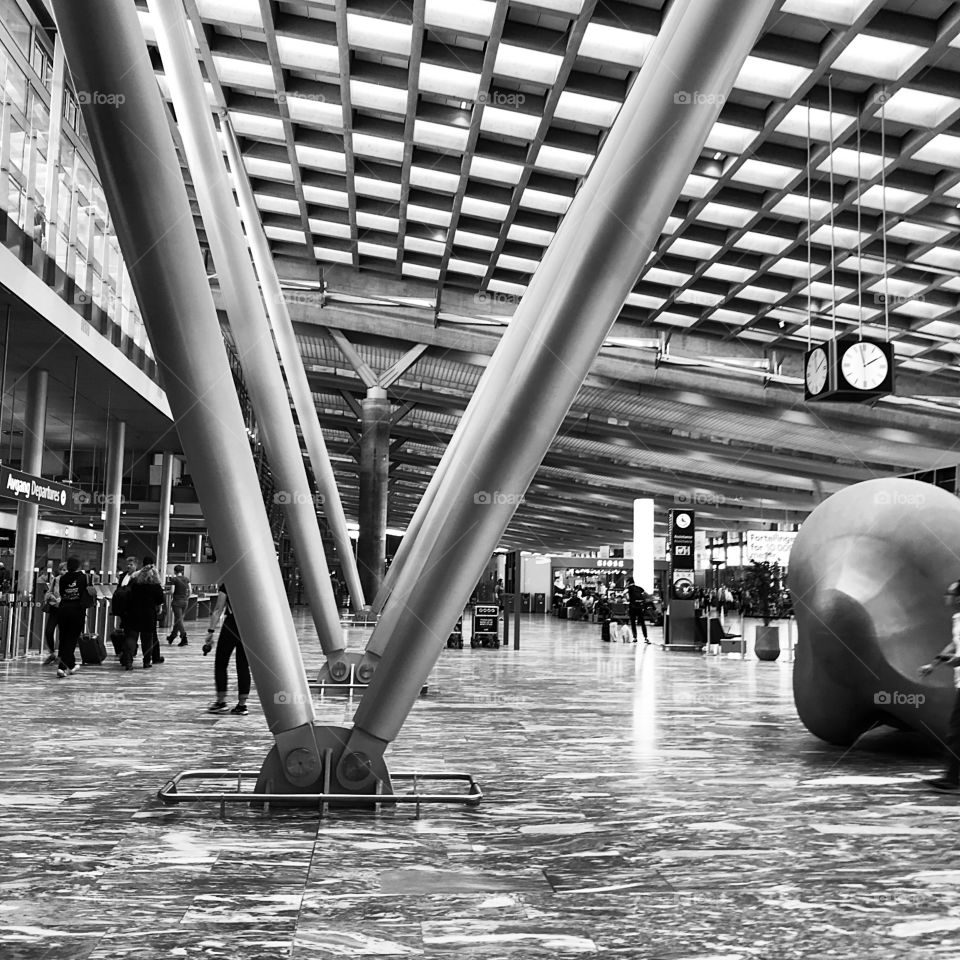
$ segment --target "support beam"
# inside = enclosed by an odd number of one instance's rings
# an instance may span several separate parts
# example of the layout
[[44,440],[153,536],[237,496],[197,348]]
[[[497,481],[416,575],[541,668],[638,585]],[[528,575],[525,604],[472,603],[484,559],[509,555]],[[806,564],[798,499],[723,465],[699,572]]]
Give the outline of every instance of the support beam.
[[181,0],[148,0],[188,163],[227,306],[228,317],[244,379],[260,429],[260,434],[289,525],[289,531],[321,648],[329,661],[343,660],[344,643],[313,498],[269,322],[265,314],[237,208],[226,176],[223,160]]
[[[359,495],[359,537],[357,547],[357,562],[366,596],[375,597],[384,575],[386,559],[386,533],[388,506],[389,450],[391,405],[384,392],[373,388],[363,402]],[[376,391],[382,395],[371,397]]]
[[329,332],[344,356],[350,363],[367,389],[378,387],[378,380],[377,376],[370,366],[363,359],[355,348],[341,331],[331,328]]
[[112,418],[108,427],[106,455],[107,459],[104,488],[105,502],[105,513],[101,565],[103,582],[107,584],[115,583],[117,578],[119,543],[119,531],[122,501],[122,483],[125,441],[125,422]]
[[182,176],[167,124],[166,115],[134,6],[126,0],[51,0],[70,69],[79,89],[109,91],[116,96],[110,107],[88,102],[81,106],[93,153],[161,372],[182,445],[217,550],[267,723],[277,741],[277,755],[286,779],[312,786],[324,764],[313,726],[315,717],[297,637],[284,589],[243,418],[233,383]]
[[[21,469],[26,473],[39,476],[41,472],[47,414],[48,372],[34,367],[27,376]],[[16,536],[12,576],[18,595],[32,594],[39,507],[37,503],[22,501],[17,504]]]
[[380,375],[378,385],[384,389],[388,389],[405,373],[410,369],[427,349],[426,344],[417,344],[400,358],[386,371]]
[[[355,726],[337,769],[340,780],[360,790],[370,779],[369,766],[398,734],[436,660],[465,601],[513,515],[650,252],[742,66],[776,0],[733,5],[724,0],[675,0],[586,182],[582,185],[531,283],[461,425],[443,484],[436,489],[432,509],[393,589],[404,602],[387,604],[373,637],[389,636],[389,645],[354,718]],[[678,107],[678,90],[707,91],[712,95]]]
[[262,289],[269,319],[274,333],[290,392],[304,439],[318,490],[323,499],[323,510],[332,534],[342,572],[346,581],[354,611],[359,612],[366,605],[339,492],[298,345],[249,179],[243,166],[235,135],[225,110],[221,116],[227,154],[233,173],[246,234]]
[[156,561],[156,565],[162,581],[166,576],[170,531],[170,517],[171,513],[174,457],[173,452],[165,451],[162,455],[160,501],[159,507]]

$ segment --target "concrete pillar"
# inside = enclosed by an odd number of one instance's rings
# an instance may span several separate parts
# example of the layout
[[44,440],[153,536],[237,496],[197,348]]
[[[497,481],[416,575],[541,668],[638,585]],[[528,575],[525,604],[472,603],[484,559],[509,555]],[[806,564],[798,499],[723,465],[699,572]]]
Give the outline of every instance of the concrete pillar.
[[[47,406],[48,374],[46,370],[34,369],[28,373],[21,469],[27,473],[39,476],[41,471]],[[35,561],[38,517],[38,504],[19,502],[17,508],[17,520],[13,576],[19,595],[32,592]]]
[[362,402],[362,423],[359,492],[359,536],[357,550],[358,567],[365,596],[375,597],[384,575],[386,560],[386,539],[390,428],[391,424],[391,404],[384,390],[374,387],[368,389],[367,396]]
[[170,517],[172,498],[173,465],[174,457],[171,452],[164,452],[162,459],[160,500],[156,561],[157,569],[162,579],[166,576],[166,570],[170,530]]
[[119,530],[122,500],[122,482],[125,436],[125,422],[115,419],[110,421],[107,440],[107,462],[104,489],[104,523],[101,567],[104,584],[114,583],[116,578],[119,543]]

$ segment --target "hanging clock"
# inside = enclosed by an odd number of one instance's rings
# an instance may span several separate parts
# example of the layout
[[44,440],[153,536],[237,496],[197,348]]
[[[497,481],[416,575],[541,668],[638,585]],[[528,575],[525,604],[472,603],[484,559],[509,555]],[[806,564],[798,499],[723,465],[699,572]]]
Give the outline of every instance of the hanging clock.
[[892,346],[886,343],[868,340],[855,340],[849,341],[839,340],[837,346],[838,375],[837,388],[854,390],[859,393],[880,394],[889,393],[892,389]]
[[854,334],[845,334],[807,352],[805,356],[804,378],[806,400],[845,402],[860,402],[891,394],[894,390],[894,349],[891,343],[860,338]]
[[828,385],[830,368],[830,362],[827,350],[824,346],[816,346],[805,353],[804,374],[805,399],[809,400],[817,397],[824,392]]

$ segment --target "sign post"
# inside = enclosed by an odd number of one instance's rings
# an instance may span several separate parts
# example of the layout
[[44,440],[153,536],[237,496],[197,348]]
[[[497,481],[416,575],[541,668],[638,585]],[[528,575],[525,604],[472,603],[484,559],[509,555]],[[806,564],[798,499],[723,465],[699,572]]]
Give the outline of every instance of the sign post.
[[490,647],[499,648],[500,644],[499,627],[499,608],[497,604],[478,604],[473,607],[471,647]]
[[694,511],[683,509],[672,509],[669,514],[670,560],[669,583],[669,617],[665,621],[665,644],[671,646],[695,646],[694,575],[695,517]]

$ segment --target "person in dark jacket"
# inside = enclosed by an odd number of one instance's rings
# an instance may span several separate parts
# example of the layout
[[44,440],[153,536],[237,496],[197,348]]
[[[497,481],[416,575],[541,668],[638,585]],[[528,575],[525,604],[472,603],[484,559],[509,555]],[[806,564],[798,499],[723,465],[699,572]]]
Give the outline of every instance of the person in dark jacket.
[[167,637],[167,643],[172,644],[178,635],[180,639],[179,647],[188,645],[188,639],[184,621],[184,616],[188,606],[192,588],[191,582],[184,574],[184,565],[175,565],[171,601],[171,608],[173,615],[173,625],[171,633]]
[[234,655],[238,689],[238,703],[230,712],[237,715],[247,715],[249,711],[247,701],[251,686],[251,674],[239,631],[228,596],[225,584],[221,584],[216,604],[211,614],[206,640],[202,648],[205,657],[213,647],[213,638],[218,622],[223,614],[223,624],[216,646],[214,669],[216,690],[216,699],[207,710],[211,713],[222,713],[227,711],[227,669],[231,655]]
[[157,638],[158,609],[164,604],[164,592],[152,558],[145,558],[143,567],[132,577],[130,591],[125,603],[123,621],[125,631],[123,665],[127,670],[131,669],[137,650],[137,642],[139,637],[144,669],[151,668],[153,664],[164,663],[164,658],[160,656]]
[[64,678],[69,674],[75,674],[79,669],[75,656],[77,643],[84,627],[88,605],[86,598],[88,583],[86,575],[80,571],[80,560],[74,556],[67,559],[67,572],[60,576],[57,580],[59,644],[57,678]]
[[628,610],[633,642],[637,642],[637,624],[639,623],[645,643],[649,644],[645,616],[647,597],[646,591],[631,578],[627,580],[628,598]]

